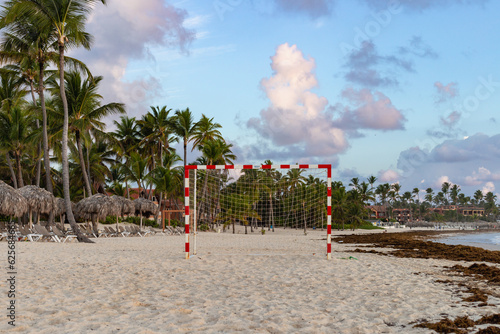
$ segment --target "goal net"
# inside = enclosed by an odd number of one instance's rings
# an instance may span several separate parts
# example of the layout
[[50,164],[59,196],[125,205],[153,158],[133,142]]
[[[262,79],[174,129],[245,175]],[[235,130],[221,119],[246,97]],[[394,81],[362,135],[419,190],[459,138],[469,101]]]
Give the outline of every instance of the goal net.
[[300,165],[187,165],[185,171],[185,251],[187,260],[190,254],[190,230],[194,231],[194,251],[196,255],[196,230],[234,229],[238,226],[244,227],[246,233],[272,231],[277,228],[285,229],[289,228],[300,229],[318,229],[325,230],[327,235],[327,258],[331,259],[331,165]]

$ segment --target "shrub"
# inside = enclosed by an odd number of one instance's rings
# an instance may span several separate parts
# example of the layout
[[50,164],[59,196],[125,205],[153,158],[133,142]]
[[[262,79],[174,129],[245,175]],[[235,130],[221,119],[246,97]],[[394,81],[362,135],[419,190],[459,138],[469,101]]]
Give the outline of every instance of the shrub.
[[201,231],[208,231],[209,229],[209,228],[208,224],[204,224],[206,223],[202,224],[199,227],[198,225],[198,230]]
[[[105,220],[106,221],[99,221],[103,224],[107,224],[111,225],[112,224],[116,224],[116,216],[107,216]],[[118,221],[119,223],[123,221],[122,220],[121,217],[118,217]]]

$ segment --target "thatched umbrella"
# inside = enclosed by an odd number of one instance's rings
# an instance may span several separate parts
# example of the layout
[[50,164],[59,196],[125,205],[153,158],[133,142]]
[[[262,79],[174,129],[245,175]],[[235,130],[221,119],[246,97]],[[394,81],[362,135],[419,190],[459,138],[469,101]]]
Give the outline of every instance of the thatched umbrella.
[[29,220],[30,228],[32,225],[32,214],[33,212],[37,213],[37,222],[39,219],[39,214],[48,214],[56,208],[56,204],[55,197],[48,191],[42,188],[32,185],[28,185],[18,189],[18,191],[27,201],[29,209]]
[[96,219],[104,219],[108,216],[120,214],[119,208],[113,200],[108,196],[101,194],[96,194],[92,196],[85,198],[78,202],[75,206],[75,214],[81,219],[86,219],[84,220],[92,219],[93,228],[94,232],[98,231],[97,227],[97,223]]
[[[124,197],[115,195],[114,195],[110,197],[110,198],[120,210],[120,216],[123,218],[124,215],[133,214],[135,213],[135,206],[133,201]],[[116,224],[118,230],[118,215],[116,215]]]
[[26,199],[15,189],[4,182],[0,180],[0,214],[5,215],[19,217],[23,216],[28,210],[28,205]]
[[[64,223],[65,221],[66,210],[65,205],[65,200],[62,198],[58,197],[57,196],[55,200],[56,204],[55,210],[55,215],[59,215],[61,224],[62,224],[63,230],[65,231]],[[73,202],[71,202],[71,206],[74,212],[75,208],[75,203]]]
[[140,214],[140,228],[142,231],[142,220],[143,214],[149,216],[156,213],[158,209],[158,205],[156,205],[153,201],[142,198],[139,197],[138,199],[134,200],[135,210],[135,215]]

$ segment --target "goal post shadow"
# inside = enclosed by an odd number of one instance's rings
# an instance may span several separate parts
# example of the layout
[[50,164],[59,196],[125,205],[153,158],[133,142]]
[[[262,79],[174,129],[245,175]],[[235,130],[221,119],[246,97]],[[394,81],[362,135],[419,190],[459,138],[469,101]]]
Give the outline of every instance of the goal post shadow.
[[[184,206],[185,232],[185,258],[190,259],[190,227],[191,219],[193,223],[194,254],[196,254],[197,219],[196,214],[196,200],[197,196],[196,187],[196,177],[197,171],[233,171],[238,170],[242,173],[247,170],[258,170],[262,171],[271,170],[292,170],[296,169],[303,170],[326,170],[326,203],[327,243],[326,248],[326,256],[329,261],[331,258],[331,212],[331,198],[332,192],[331,188],[332,178],[332,173],[331,164],[297,164],[293,165],[283,164],[276,165],[271,165],[186,165],[184,170],[185,200]],[[195,175],[194,189],[190,189],[190,177],[191,173]],[[192,209],[190,209],[190,195],[192,194],[194,198],[194,204]],[[273,211],[272,203],[269,207],[272,215]]]

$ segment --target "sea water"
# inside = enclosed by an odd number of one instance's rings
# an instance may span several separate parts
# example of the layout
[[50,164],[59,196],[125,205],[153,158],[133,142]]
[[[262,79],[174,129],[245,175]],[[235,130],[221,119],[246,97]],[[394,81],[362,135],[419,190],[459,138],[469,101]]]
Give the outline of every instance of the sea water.
[[463,245],[470,246],[479,247],[490,250],[500,251],[500,232],[495,232],[491,233],[472,233],[452,235],[439,239],[435,241],[451,245]]

